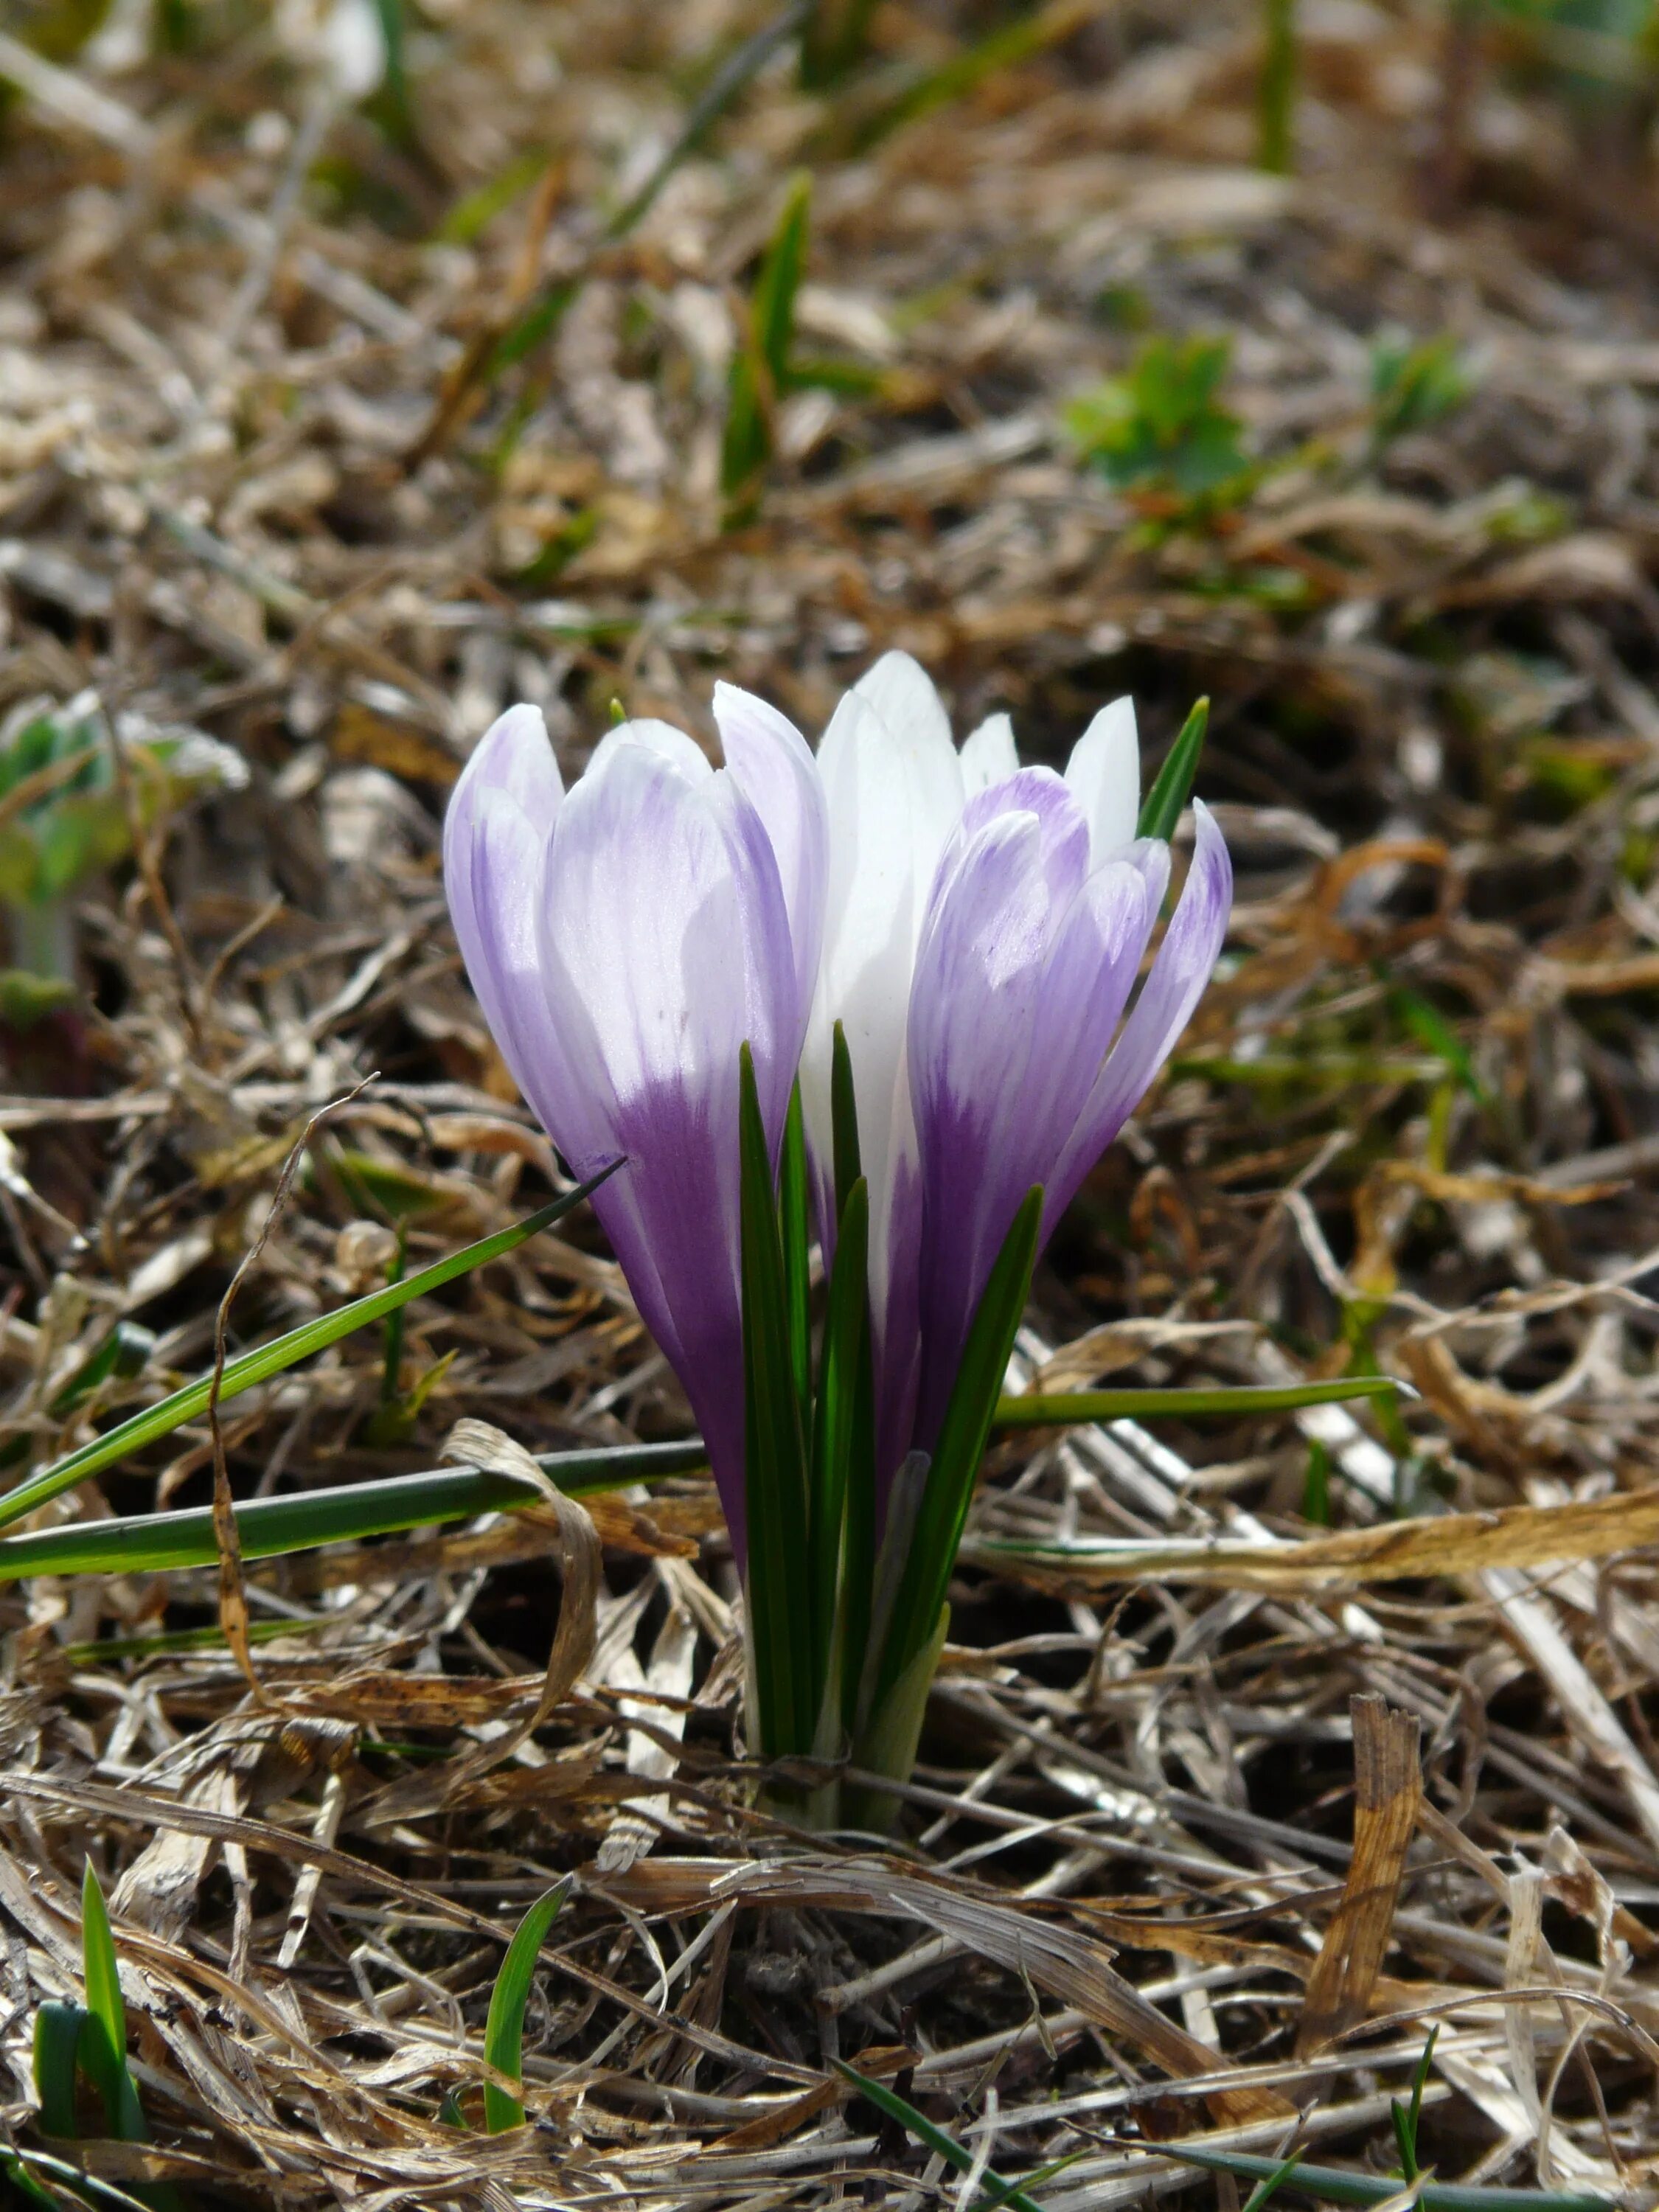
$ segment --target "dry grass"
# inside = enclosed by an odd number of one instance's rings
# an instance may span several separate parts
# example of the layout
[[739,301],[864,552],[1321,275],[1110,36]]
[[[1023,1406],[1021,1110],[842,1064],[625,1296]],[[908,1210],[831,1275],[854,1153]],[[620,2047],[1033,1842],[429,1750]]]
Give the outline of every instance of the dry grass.
[[[1478,77],[1449,149],[1434,25],[1306,0],[1301,179],[1251,171],[1254,18],[1224,7],[1050,6],[1047,51],[880,136],[879,105],[974,26],[969,8],[883,15],[883,62],[834,103],[803,96],[781,52],[625,238],[603,226],[669,148],[711,60],[763,21],[732,0],[668,8],[430,2],[410,46],[411,133],[324,100],[280,10],[164,59],[33,76],[0,129],[0,708],[79,693],[234,744],[251,786],[178,817],[78,911],[90,1006],[17,1041],[1,1153],[3,1435],[38,1460],[212,1359],[216,1310],[308,1116],[343,1095],[230,1314],[245,1342],[378,1280],[400,1218],[424,1256],[538,1204],[553,1173],[459,978],[435,865],[443,797],[472,738],[509,697],[540,700],[571,771],[622,701],[703,729],[714,674],[755,685],[817,729],[844,681],[890,644],[927,659],[964,721],[1009,705],[1029,753],[1054,757],[1102,696],[1133,686],[1159,744],[1200,690],[1217,702],[1204,776],[1240,862],[1234,953],[1164,1085],[1088,1190],[1042,1273],[1021,1358],[1047,1382],[1279,1379],[1376,1358],[1421,1393],[1396,1421],[1327,1411],[1182,1435],[1118,1427],[999,1447],[960,1578],[953,1631],[899,1845],[798,1837],[757,1809],[742,1750],[734,1582],[706,1486],[595,1504],[603,1575],[555,1514],[245,1568],[249,1644],[227,1650],[211,1574],[33,1583],[0,1601],[0,2008],[9,2126],[27,2136],[32,2014],[77,1984],[82,1856],[111,1892],[155,2152],[88,2148],[96,2171],[171,2174],[201,2202],[370,2205],[925,2203],[960,2190],[829,2069],[856,2056],[1011,2172],[1077,2154],[1042,2193],[1057,2212],[1213,2183],[1125,2145],[1206,2129],[1271,2153],[1300,2108],[1308,2144],[1388,2169],[1388,2104],[1438,2025],[1423,2143],[1441,2179],[1547,2179],[1645,2201],[1659,2148],[1659,1633],[1653,1608],[1659,927],[1659,345],[1649,171],[1624,143],[1628,104]],[[430,1465],[461,1416],[534,1448],[677,1433],[686,1416],[612,1266],[582,1226],[410,1310],[400,1388],[449,1363],[409,1419],[382,1418],[383,1346],[368,1339],[225,1409],[225,1469],[239,1495]],[[1227,400],[1273,469],[1237,513],[1165,534],[1074,459],[1056,410],[1128,357],[1135,324],[1233,336]],[[733,305],[797,162],[817,172],[804,342],[871,371],[868,397],[790,398],[757,519],[721,531],[717,459]],[[559,1871],[579,1878],[546,1954],[526,2039],[533,2130],[490,2140],[437,2124],[451,2087],[477,2119],[483,2012],[512,1925]],[[1387,323],[1466,348],[1476,387],[1445,419],[1372,452],[1368,349]],[[51,1510],[68,1516],[208,1499],[215,1444],[204,1428]],[[156,1332],[144,1370],[57,1416],[53,1401],[118,1317]],[[568,271],[583,281],[556,331],[497,375],[489,352],[521,307]],[[538,151],[475,235],[454,210]]]

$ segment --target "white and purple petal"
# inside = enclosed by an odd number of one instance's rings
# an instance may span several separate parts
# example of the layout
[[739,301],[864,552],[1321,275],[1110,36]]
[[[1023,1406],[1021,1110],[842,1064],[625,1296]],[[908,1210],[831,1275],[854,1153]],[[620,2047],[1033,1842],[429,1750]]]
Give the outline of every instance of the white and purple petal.
[[1133,1111],[1184,1030],[1213,969],[1225,939],[1231,903],[1232,869],[1224,839],[1203,803],[1194,802],[1195,844],[1186,884],[1145,984],[1095,1084],[1050,1187],[1050,1204],[1058,1212],[1069,1203],[1084,1177]]

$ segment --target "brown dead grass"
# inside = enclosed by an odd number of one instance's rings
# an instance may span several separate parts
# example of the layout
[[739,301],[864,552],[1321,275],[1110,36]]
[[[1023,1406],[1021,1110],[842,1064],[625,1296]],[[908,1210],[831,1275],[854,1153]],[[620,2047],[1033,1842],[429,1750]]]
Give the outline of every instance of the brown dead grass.
[[[246,1653],[143,1640],[216,1620],[213,1577],[40,1581],[3,1597],[0,2049],[7,2124],[31,2141],[30,2031],[41,2000],[77,1987],[78,1879],[89,1854],[112,1896],[143,2095],[159,2148],[77,2145],[88,2170],[170,2176],[202,2203],[658,2206],[937,2201],[958,2187],[831,2071],[855,2057],[971,2142],[1000,2172],[1076,2154],[1043,2201],[1068,2212],[1210,2183],[1121,2141],[1218,2130],[1273,2152],[1303,2112],[1304,2141],[1387,2170],[1388,2100],[1439,2033],[1423,2142],[1440,2176],[1561,2184],[1645,2200],[1656,2157],[1659,1751],[1655,1738],[1659,313],[1650,176],[1628,100],[1531,86],[1495,47],[1449,146],[1435,23],[1305,0],[1301,175],[1250,168],[1253,21],[1228,7],[1049,11],[1054,43],[968,96],[871,138],[882,102],[984,24],[971,9],[890,9],[877,67],[834,104],[772,63],[626,237],[603,225],[672,143],[712,60],[763,19],[731,0],[670,9],[434,4],[410,53],[414,137],[321,104],[284,15],[257,14],[194,53],[34,72],[0,125],[0,710],[87,689],[234,743],[251,787],[171,823],[80,915],[88,1009],[19,1047],[0,1121],[4,1433],[41,1460],[118,1408],[211,1364],[214,1317],[310,1117],[362,1086],[315,1139],[229,1319],[246,1342],[378,1280],[402,1209],[416,1257],[526,1210],[554,1175],[459,974],[435,862],[443,798],[471,742],[510,698],[544,704],[568,773],[619,699],[706,732],[716,674],[767,691],[811,729],[879,650],[902,645],[948,685],[960,722],[1007,705],[1029,752],[1054,757],[1105,696],[1133,687],[1155,745],[1200,690],[1215,697],[1204,778],[1239,864],[1234,952],[1168,1079],[1054,1249],[1019,1357],[1049,1388],[1103,1378],[1278,1381],[1377,1358],[1422,1394],[1392,1422],[1337,1410],[1154,1437],[1130,1424],[1000,1446],[970,1535],[949,1648],[900,1842],[805,1838],[758,1810],[743,1752],[737,1592],[708,1492],[696,1483],[491,1526],[246,1565]],[[431,1465],[458,1419],[496,1451],[676,1433],[685,1410],[586,1227],[547,1237],[409,1317],[405,1387],[449,1362],[408,1433],[368,1442],[381,1347],[354,1341],[221,1422],[223,1466],[237,1495]],[[1168,535],[1085,472],[1055,427],[1066,398],[1127,358],[1127,325],[1229,332],[1229,400],[1278,466],[1214,531]],[[787,400],[757,519],[722,532],[717,485],[723,349],[793,163],[817,172],[804,344],[863,364],[869,398]],[[560,1872],[578,1876],[538,1980],[526,2039],[533,2126],[495,2140],[440,2125],[446,2091],[478,2118],[484,2009],[519,1914]],[[1477,388],[1445,421],[1369,452],[1368,348],[1381,327],[1456,335]],[[137,1512],[211,1496],[216,1441],[204,1426],[52,1513]],[[64,1379],[126,1317],[156,1332],[144,1372],[101,1389],[70,1425],[50,1411]],[[571,272],[583,282],[562,322],[503,374],[479,374],[518,306]],[[440,235],[456,207],[531,149],[538,176],[465,243]],[[1457,1033],[1466,1068],[1411,1009],[1431,1004]],[[1330,1531],[1301,1518],[1328,1471]]]

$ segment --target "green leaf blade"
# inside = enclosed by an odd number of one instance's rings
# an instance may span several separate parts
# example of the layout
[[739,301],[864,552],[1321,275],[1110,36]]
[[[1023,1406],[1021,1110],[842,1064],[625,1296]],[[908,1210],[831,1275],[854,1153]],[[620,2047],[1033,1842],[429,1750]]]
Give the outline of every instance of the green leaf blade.
[[888,1639],[879,1663],[878,1706],[936,1628],[957,1552],[977,1473],[998,1409],[1013,1341],[1024,1313],[1040,1237],[1044,1193],[1035,1185],[1016,1212],[980,1298],[937,1441]]
[[813,1628],[817,1666],[826,1677],[854,1566],[847,1543],[849,1500],[855,1488],[867,1494],[873,1487],[873,1408],[870,1387],[870,1329],[867,1282],[869,1212],[867,1183],[860,1177],[853,1186],[841,1218],[831,1273],[823,1341],[814,1439],[809,1553],[813,1579]]
[[[362,1328],[381,1320],[413,1298],[444,1286],[459,1276],[507,1254],[571,1211],[623,1164],[620,1159],[532,1215],[425,1268],[226,1362],[219,1394],[221,1405]],[[0,1498],[0,1527],[23,1516],[46,1502],[205,1412],[211,1395],[211,1376],[204,1376],[36,1474]]]
[[76,2135],[76,2079],[82,2032],[88,2015],[82,2007],[71,2002],[43,2002],[36,2014],[33,2049],[33,2068],[42,2131],[49,2136],[70,2141]]
[[1020,1395],[1000,1398],[991,1425],[999,1431],[1169,1416],[1182,1417],[1265,1415],[1346,1401],[1416,1395],[1393,1376],[1372,1374],[1291,1384],[1168,1388],[1132,1388],[1066,1393]]
[[113,1937],[101,1889],[89,1859],[84,1868],[82,1891],[82,1969],[86,2001],[86,2016],[81,2039],[81,2058],[99,2091],[111,2131],[119,2141],[148,2141],[148,2131],[126,2063],[127,2028]]
[[[544,1893],[525,1915],[513,1937],[492,1992],[484,2038],[484,2058],[495,2072],[515,2084],[522,2085],[522,2045],[524,2018],[539,1952],[548,1933],[568,1895],[570,1882],[568,1877]],[[488,2079],[483,2086],[486,2131],[499,2134],[525,2124],[526,2115],[520,2101]]]
[[1138,823],[1138,836],[1169,841],[1188,802],[1206,733],[1210,706],[1208,697],[1200,697],[1191,709],[1143,804]]
[[[234,1509],[242,1557],[252,1561],[323,1545],[401,1533],[483,1513],[515,1510],[537,1502],[540,1491],[510,1476],[460,1466],[312,1492],[239,1501]],[[0,1540],[0,1583],[37,1574],[157,1572],[212,1565],[220,1557],[209,1508],[82,1522]],[[579,1497],[700,1470],[707,1465],[706,1449],[695,1438],[687,1442],[542,1455],[538,1463],[569,1494]]]
[[745,1399],[745,1498],[749,1553],[747,1586],[751,1654],[761,1748],[766,1756],[811,1750],[818,1702],[812,1686],[811,1604],[806,1582],[807,1469],[790,1347],[783,1253],[769,1158],[750,1048],[741,1052],[739,1118],[743,1332]]
[[808,1163],[799,1082],[792,1089],[781,1155],[779,1186],[779,1207],[791,1365],[794,1378],[803,1434],[811,1427],[811,1232]]

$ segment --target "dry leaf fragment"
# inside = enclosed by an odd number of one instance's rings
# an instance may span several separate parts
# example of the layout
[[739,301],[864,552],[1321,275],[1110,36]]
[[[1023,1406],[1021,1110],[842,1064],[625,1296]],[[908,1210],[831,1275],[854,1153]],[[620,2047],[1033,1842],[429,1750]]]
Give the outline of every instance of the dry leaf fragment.
[[1418,1748],[1420,1724],[1417,1715],[1390,1710],[1381,1697],[1357,1696],[1352,1699],[1356,1790],[1353,1848],[1340,1901],[1329,1921],[1306,1993],[1296,2045],[1298,2057],[1317,2051],[1365,2017],[1389,1941],[1407,1848],[1417,1824],[1421,1782]]

